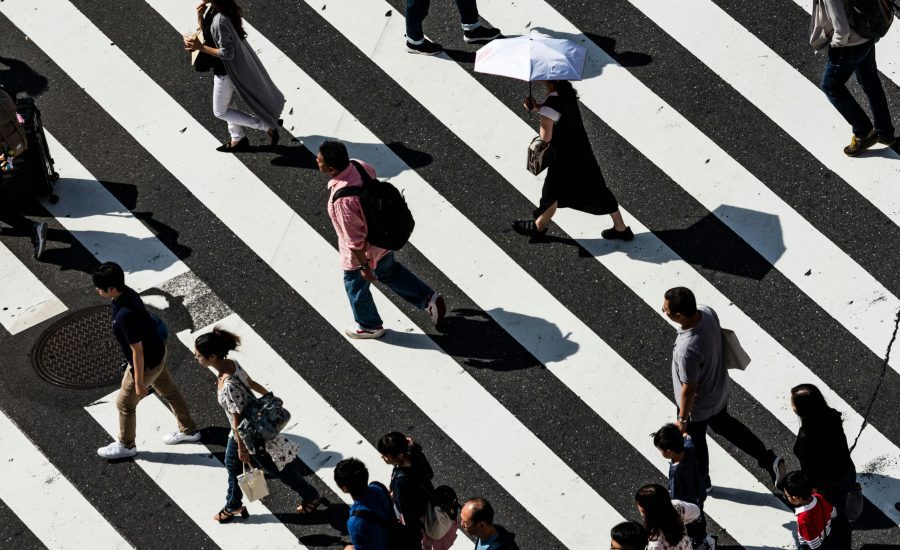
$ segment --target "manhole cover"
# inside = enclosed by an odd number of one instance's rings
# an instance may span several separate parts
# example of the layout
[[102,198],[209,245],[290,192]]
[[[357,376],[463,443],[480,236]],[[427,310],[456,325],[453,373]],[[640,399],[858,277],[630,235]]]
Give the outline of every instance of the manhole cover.
[[69,388],[94,388],[111,385],[119,382],[123,373],[122,366],[124,359],[120,349],[111,332],[111,306],[103,305],[81,310],[68,315],[55,323],[40,336],[32,351],[32,362],[38,374],[50,383]]

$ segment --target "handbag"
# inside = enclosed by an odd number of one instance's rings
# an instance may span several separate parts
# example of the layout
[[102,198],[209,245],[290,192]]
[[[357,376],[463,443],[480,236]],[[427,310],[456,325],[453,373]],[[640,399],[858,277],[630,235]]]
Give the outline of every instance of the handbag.
[[241,414],[242,419],[237,428],[238,435],[248,448],[254,448],[257,441],[268,441],[277,436],[290,420],[292,414],[283,407],[283,401],[270,392],[259,398],[255,397],[251,389],[236,375],[231,378],[236,380],[245,390],[250,399]]
[[424,519],[424,531],[426,536],[434,541],[438,541],[444,538],[454,525],[455,523],[441,507],[431,503],[426,503],[426,511]]
[[253,502],[262,498],[269,494],[264,472],[258,468],[251,468],[248,473],[246,463],[243,463],[243,473],[237,476],[238,485],[243,493],[247,498],[249,502]]
[[537,175],[541,173],[548,165],[550,160],[549,147],[549,143],[542,140],[539,136],[535,136],[532,140],[528,147],[527,158],[527,168],[532,174]]
[[723,328],[721,330],[722,336],[724,360],[727,369],[732,369],[745,370],[751,360],[749,356],[741,345],[734,331]]
[[[191,52],[191,63],[195,71],[200,72],[208,72],[212,67],[212,57],[199,50],[195,50]],[[206,40],[202,29],[198,28],[196,32],[192,35],[199,40],[201,44],[206,45]]]

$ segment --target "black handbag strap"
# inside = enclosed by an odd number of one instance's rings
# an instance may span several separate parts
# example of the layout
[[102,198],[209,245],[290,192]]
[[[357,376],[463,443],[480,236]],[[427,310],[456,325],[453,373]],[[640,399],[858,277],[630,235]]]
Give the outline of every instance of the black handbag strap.
[[[237,374],[237,369],[242,367],[238,366],[235,371],[233,375],[228,378],[233,379],[238,382],[248,395],[250,400],[255,403],[259,401],[259,400],[255,395],[250,387],[245,383],[243,381]],[[244,408],[246,409],[246,405]]]

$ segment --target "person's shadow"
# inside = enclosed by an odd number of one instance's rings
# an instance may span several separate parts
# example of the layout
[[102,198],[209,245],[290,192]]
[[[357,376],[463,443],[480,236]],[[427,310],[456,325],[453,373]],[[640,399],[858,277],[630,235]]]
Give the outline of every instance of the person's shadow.
[[24,94],[28,96],[36,96],[48,89],[48,79],[35,71],[27,64],[16,59],[0,56],[0,65],[5,65],[6,69],[0,69],[0,86],[9,94],[14,98],[19,94]]

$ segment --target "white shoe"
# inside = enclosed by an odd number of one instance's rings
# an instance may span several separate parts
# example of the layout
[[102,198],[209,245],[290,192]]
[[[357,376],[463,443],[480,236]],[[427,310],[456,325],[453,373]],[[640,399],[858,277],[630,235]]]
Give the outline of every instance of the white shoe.
[[773,463],[774,483],[776,489],[780,489],[782,483],[787,474],[786,467],[786,463],[784,459],[778,456],[777,455]]
[[374,329],[368,329],[364,328],[358,324],[355,324],[345,330],[345,334],[352,339],[376,339],[381,337],[384,335],[385,331],[382,326]]
[[437,325],[444,319],[446,312],[446,306],[444,298],[439,293],[435,292],[432,295],[426,308],[434,324]]
[[137,453],[136,447],[128,448],[118,441],[116,441],[106,446],[97,449],[97,454],[101,457],[108,460],[112,460],[132,457],[136,455]]
[[197,431],[190,435],[177,431],[175,432],[169,433],[163,436],[162,440],[164,444],[170,445],[174,445],[187,442],[198,442],[201,438],[201,433]]

